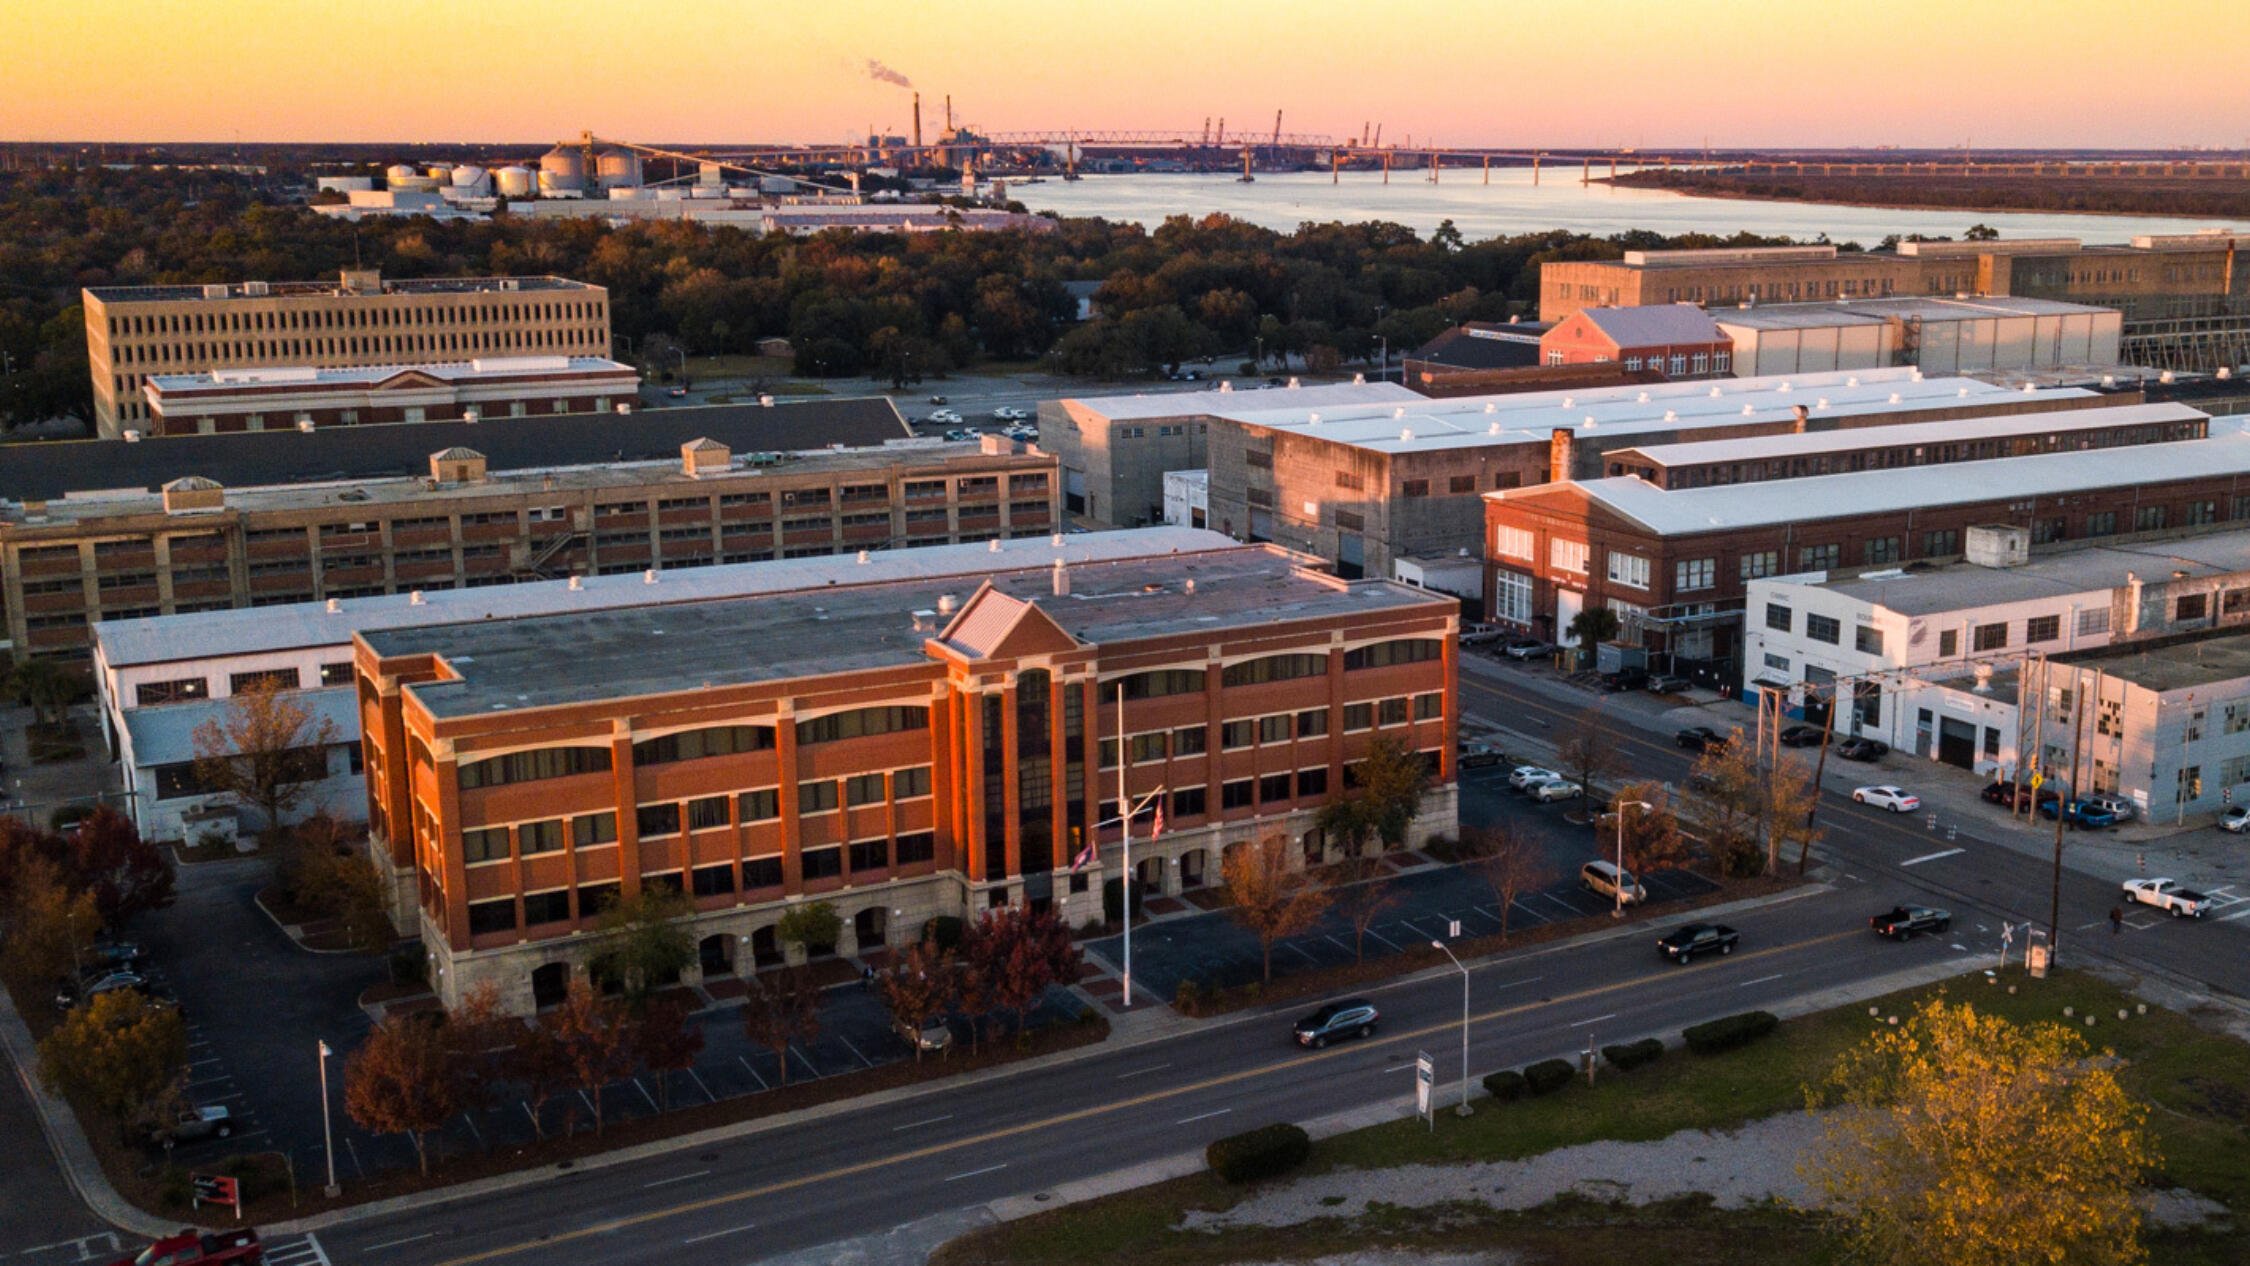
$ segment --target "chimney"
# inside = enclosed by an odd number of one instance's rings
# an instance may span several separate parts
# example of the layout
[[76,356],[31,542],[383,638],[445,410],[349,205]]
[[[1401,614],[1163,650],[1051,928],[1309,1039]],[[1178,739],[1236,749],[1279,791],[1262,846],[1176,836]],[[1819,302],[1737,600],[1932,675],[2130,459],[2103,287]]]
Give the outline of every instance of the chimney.
[[1548,483],[1566,482],[1571,478],[1573,435],[1569,428],[1556,428],[1551,432]]
[[1055,596],[1068,596],[1071,591],[1069,573],[1064,560],[1056,559],[1052,569],[1052,591]]
[[1806,433],[1809,415],[1806,406],[1800,404],[1793,407],[1793,417],[1792,432],[1799,434]]
[[731,464],[731,448],[707,437],[700,437],[681,444],[682,470],[685,476],[696,478],[727,473]]
[[923,145],[923,140],[921,122],[921,108],[919,92],[913,93],[913,145],[918,151]]

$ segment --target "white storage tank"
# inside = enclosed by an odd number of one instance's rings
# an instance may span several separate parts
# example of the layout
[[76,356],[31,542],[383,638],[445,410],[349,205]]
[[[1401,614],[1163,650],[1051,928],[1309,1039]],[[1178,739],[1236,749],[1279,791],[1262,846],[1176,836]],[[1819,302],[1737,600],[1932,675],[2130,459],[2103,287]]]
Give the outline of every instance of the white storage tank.
[[558,145],[541,157],[539,167],[541,188],[562,191],[578,191],[585,187],[586,173],[584,156],[578,149]]
[[393,164],[386,168],[385,173],[386,182],[392,187],[400,187],[399,182],[415,180],[419,174],[413,166],[406,164]]
[[597,155],[596,182],[603,188],[626,188],[642,185],[642,168],[640,156],[635,152],[621,148],[612,148]]
[[532,197],[536,187],[534,175],[529,168],[519,165],[511,165],[499,169],[495,176],[498,194],[509,197]]
[[452,168],[450,189],[461,196],[476,197],[487,196],[491,193],[492,177],[484,168],[473,164],[462,164]]
[[428,165],[424,170],[424,174],[442,184],[451,183],[452,179],[453,167],[449,164],[440,163]]
[[698,166],[696,183],[701,188],[717,188],[723,186],[725,177],[724,170],[719,164],[712,162],[701,162]]

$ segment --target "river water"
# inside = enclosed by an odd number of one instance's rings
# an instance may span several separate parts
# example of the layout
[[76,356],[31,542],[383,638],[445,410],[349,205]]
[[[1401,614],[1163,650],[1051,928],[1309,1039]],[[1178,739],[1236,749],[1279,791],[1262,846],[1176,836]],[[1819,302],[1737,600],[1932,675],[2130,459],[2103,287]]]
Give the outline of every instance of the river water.
[[1448,169],[1435,185],[1424,172],[1393,172],[1387,187],[1379,173],[1345,172],[1335,185],[1327,173],[1261,173],[1252,184],[1219,174],[1089,175],[1075,182],[1008,183],[1008,195],[1034,210],[1135,222],[1154,228],[1168,216],[1220,213],[1285,233],[1304,222],[1387,220],[1405,225],[1426,236],[1448,218],[1469,239],[1561,228],[1601,236],[1639,228],[1664,234],[1748,232],[1810,240],[1824,233],[1832,240],[1874,247],[1888,234],[1960,235],[1974,223],[1988,224],[2007,238],[2076,237],[2089,242],[2122,242],[2137,234],[2197,232],[2224,223],[2204,218],[1894,209],[1698,197],[1664,191],[1579,183],[1579,172],[1549,166],[1536,187],[1528,168],[1494,168],[1489,186],[1476,169]]

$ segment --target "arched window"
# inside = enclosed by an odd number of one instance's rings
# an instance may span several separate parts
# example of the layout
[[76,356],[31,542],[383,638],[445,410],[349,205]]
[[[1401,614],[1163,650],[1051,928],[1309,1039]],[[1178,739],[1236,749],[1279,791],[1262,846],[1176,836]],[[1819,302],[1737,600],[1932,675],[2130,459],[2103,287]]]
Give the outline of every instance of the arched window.
[[1223,677],[1223,685],[1230,688],[1322,675],[1326,670],[1326,656],[1310,654],[1284,654],[1246,661],[1226,666]]
[[1349,671],[1436,660],[1442,656],[1442,643],[1436,639],[1399,639],[1356,648],[1345,653],[1345,669]]
[[1102,692],[1106,699],[1113,699],[1117,689],[1121,684],[1125,700],[1139,700],[1202,692],[1206,685],[1206,673],[1199,669],[1163,669],[1132,674],[1108,685]]
[[482,788],[596,772],[608,772],[611,768],[611,751],[606,747],[557,747],[516,752],[462,764],[457,775],[461,789]]
[[738,754],[772,749],[775,741],[772,727],[739,725],[706,728],[665,735],[634,743],[633,758],[635,766],[649,766],[730,754]]

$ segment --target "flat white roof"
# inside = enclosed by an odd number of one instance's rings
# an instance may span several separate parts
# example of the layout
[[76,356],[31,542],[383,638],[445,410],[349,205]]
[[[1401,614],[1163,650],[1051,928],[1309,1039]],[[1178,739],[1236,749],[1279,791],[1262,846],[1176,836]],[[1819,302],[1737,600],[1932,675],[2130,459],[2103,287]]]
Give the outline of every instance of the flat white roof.
[[1678,466],[1947,442],[2002,436],[2085,431],[2117,426],[2207,419],[2203,412],[2175,402],[2045,411],[1982,418],[1654,445],[1634,450],[1661,466]]
[[1425,401],[1426,397],[1394,382],[1322,384],[1277,388],[1248,385],[1232,389],[1144,393],[1097,397],[1073,397],[1064,401],[1114,421],[1197,416],[1233,416],[1243,411],[1278,407],[1282,405],[1317,407]]
[[302,366],[220,369],[202,373],[150,375],[145,382],[162,392],[238,387],[297,385],[374,385],[404,373],[420,373],[446,382],[465,382],[539,374],[635,373],[631,367],[607,358],[576,356],[483,357],[469,361],[413,363],[366,366]]
[[[2202,476],[2250,475],[2250,436],[2235,434],[2208,439],[1672,490],[1629,476],[1577,482],[1575,486],[1595,502],[1661,535],[1680,535],[1895,512],[1919,508],[2098,490]],[[1523,498],[1556,488],[1556,484],[1484,494],[1491,499]]]
[[356,632],[743,597],[947,576],[963,576],[965,599],[970,579],[996,571],[1049,565],[1058,558],[1070,565],[1239,548],[1238,542],[1218,533],[1172,525],[1062,536],[1060,545],[1045,537],[869,552],[864,563],[851,553],[660,571],[653,585],[638,574],[582,577],[576,590],[563,579],[423,593],[419,604],[410,593],[339,599],[334,613],[322,601],[100,622],[94,630],[101,658],[110,668],[348,644]]
[[2190,537],[2068,549],[2037,556],[2023,565],[2001,568],[1958,562],[1920,571],[1892,570],[1820,583],[1779,581],[1775,587],[1831,592],[1906,616],[1923,616],[2088,593],[2105,593],[2124,586],[2132,576],[2161,581],[2181,572],[2198,578],[2250,571],[2250,530],[2235,530]]

